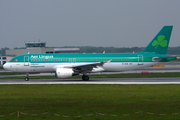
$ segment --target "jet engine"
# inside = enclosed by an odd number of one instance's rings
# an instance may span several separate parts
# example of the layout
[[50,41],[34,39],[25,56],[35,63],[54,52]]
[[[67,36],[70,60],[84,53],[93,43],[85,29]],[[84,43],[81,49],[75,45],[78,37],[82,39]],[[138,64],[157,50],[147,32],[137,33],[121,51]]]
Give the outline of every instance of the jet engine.
[[74,72],[71,68],[57,68],[56,70],[55,77],[60,78],[68,78],[73,76]]

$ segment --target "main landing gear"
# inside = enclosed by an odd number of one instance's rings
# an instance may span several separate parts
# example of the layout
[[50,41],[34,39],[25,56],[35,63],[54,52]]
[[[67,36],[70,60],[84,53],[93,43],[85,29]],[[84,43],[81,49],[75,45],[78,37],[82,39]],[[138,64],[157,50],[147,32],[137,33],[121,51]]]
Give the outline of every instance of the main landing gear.
[[82,78],[82,80],[87,81],[89,80],[89,77],[87,75],[83,75]]
[[26,78],[23,80],[28,81],[29,81],[29,73],[26,73]]

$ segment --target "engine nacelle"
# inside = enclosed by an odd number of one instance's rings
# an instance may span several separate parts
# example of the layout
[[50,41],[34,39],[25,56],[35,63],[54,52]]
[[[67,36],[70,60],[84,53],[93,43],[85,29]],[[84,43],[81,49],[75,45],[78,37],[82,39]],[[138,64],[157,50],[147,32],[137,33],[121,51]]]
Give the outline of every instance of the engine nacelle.
[[71,68],[57,68],[56,70],[55,77],[60,78],[67,78],[72,77],[72,76],[74,72]]

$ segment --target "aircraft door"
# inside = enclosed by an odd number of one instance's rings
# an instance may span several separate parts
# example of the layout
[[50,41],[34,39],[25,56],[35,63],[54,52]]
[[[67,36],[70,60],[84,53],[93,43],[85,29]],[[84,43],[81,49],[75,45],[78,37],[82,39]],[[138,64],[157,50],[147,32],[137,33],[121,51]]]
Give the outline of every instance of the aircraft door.
[[29,56],[24,56],[24,66],[29,66]]
[[71,63],[71,64],[76,62],[76,58],[69,58],[69,63]]
[[143,65],[143,55],[138,55],[138,65]]

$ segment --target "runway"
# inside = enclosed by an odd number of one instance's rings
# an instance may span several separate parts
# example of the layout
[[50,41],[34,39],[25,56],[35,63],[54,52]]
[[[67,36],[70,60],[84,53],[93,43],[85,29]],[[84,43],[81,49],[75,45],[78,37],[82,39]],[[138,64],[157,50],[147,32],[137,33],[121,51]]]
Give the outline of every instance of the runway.
[[6,80],[1,79],[0,82],[1,86],[3,84],[180,84],[180,78],[96,78],[98,79],[93,78],[95,79],[91,79],[88,81],[83,81],[79,79],[30,79],[30,81],[25,81],[22,79]]
[[[180,84],[180,78],[97,78],[99,79],[93,78],[88,81],[83,81],[80,79],[30,79],[30,81],[24,81],[24,79],[9,79],[11,80],[0,79],[0,84]],[[166,62],[168,63],[163,63],[161,64],[166,64],[166,67],[149,67],[137,70],[127,71],[122,72],[104,73],[102,74],[111,74],[128,73],[140,73],[143,71],[147,71],[151,73],[154,72],[164,72],[162,73],[169,72],[180,72],[180,63],[178,62]],[[54,76],[54,74],[48,73],[44,73],[40,74],[32,74],[29,76]],[[8,76],[0,76],[0,78],[3,77],[10,77]],[[11,77],[16,77],[16,75],[12,75]],[[4,72],[6,71],[2,70],[0,72]],[[21,76],[25,76],[23,75],[18,75]],[[97,74],[99,74],[98,72]]]

